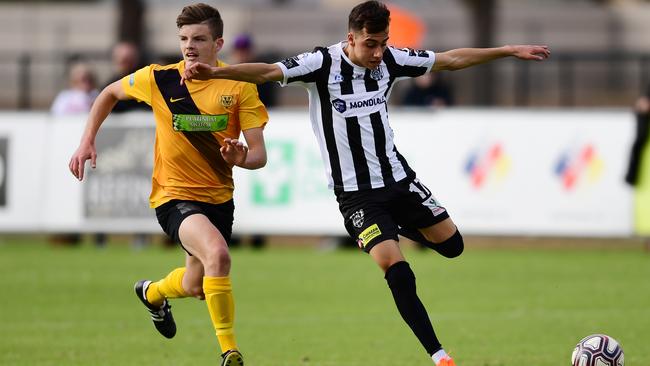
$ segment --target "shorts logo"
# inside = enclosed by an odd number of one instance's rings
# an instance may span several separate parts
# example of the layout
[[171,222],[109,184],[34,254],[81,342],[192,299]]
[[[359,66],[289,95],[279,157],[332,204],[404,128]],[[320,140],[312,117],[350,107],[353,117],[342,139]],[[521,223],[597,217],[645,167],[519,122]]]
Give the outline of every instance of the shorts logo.
[[360,248],[364,249],[366,245],[371,241],[380,235],[381,235],[381,231],[378,226],[377,224],[374,224],[364,230],[359,236],[357,242]]
[[374,80],[378,81],[382,79],[384,75],[383,74],[383,70],[382,72],[381,67],[378,67],[370,71],[370,77]]
[[130,73],[129,80],[129,86],[133,87],[135,83],[135,76],[133,72],[131,75]]
[[228,108],[232,106],[234,101],[234,99],[233,95],[222,95],[221,98],[221,104],[224,108]]
[[343,113],[347,110],[346,103],[346,102],[342,100],[337,98],[332,101],[332,105],[339,113]]
[[364,220],[364,213],[363,209],[360,209],[352,214],[350,217],[352,221],[352,223],[355,227],[360,228],[363,226]]

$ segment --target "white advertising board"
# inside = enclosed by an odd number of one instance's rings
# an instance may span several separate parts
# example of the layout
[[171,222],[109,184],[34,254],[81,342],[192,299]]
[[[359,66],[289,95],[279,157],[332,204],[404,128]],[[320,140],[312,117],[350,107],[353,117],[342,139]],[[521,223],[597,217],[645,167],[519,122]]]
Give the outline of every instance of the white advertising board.
[[[448,209],[463,233],[471,234],[616,236],[631,236],[633,223],[632,192],[623,179],[633,132],[633,116],[626,110],[524,110],[458,109],[431,111],[395,109],[391,115],[396,144],[420,179]],[[84,117],[56,119],[44,114],[0,113],[0,232],[54,231],[160,232],[153,211],[148,209],[153,141],[153,123],[151,114],[139,113],[111,116],[103,125],[97,140],[98,165],[96,170],[87,169],[86,179],[80,183],[68,171],[67,165],[83,131]],[[235,169],[235,231],[241,233],[282,234],[345,234],[334,193],[328,190],[319,150],[305,109],[297,110],[272,110],[265,132],[269,161],[265,168],[253,171]]]

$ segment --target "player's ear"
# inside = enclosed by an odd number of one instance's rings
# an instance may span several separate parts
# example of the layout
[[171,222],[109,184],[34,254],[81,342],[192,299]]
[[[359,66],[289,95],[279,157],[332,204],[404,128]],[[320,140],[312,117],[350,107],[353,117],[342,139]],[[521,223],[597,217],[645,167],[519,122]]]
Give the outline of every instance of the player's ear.
[[223,47],[224,42],[223,38],[219,37],[221,38],[217,38],[215,41],[217,51],[220,51]]
[[350,45],[354,46],[354,32],[350,31],[347,35],[347,40]]

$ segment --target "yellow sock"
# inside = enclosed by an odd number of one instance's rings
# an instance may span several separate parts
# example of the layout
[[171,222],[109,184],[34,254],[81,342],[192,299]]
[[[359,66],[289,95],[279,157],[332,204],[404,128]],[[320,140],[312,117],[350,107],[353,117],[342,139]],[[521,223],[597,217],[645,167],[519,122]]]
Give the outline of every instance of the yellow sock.
[[159,281],[151,283],[148,288],[146,293],[147,301],[156,306],[160,306],[164,302],[165,298],[181,298],[189,296],[182,287],[182,282],[186,269],[182,267],[175,269],[166,276],[166,277]]
[[209,313],[211,317],[222,352],[225,352],[232,349],[238,349],[236,342],[233,328],[235,311],[234,306],[234,301],[231,282],[229,277],[211,277],[205,276],[203,279],[203,289]]

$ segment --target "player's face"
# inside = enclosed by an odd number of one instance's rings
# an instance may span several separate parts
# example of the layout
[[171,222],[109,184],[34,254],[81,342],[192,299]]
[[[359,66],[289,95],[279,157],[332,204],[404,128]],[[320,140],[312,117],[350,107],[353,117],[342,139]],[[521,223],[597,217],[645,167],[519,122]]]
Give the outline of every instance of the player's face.
[[207,24],[193,24],[182,26],[179,30],[179,34],[180,48],[187,66],[191,65],[198,62],[214,65],[217,59],[217,53],[221,48],[223,44],[223,38],[218,38],[214,39]]
[[371,69],[377,68],[381,63],[384,52],[387,46],[387,42],[389,37],[388,32],[388,26],[384,31],[377,33],[368,33],[365,27],[359,32],[350,32],[348,35],[348,56],[353,63]]

